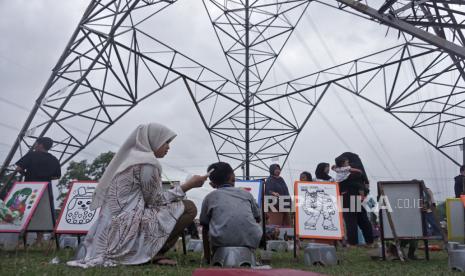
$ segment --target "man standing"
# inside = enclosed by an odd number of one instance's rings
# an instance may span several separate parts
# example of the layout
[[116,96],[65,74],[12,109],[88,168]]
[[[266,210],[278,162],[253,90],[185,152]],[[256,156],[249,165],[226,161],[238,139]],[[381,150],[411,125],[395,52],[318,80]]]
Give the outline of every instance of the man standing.
[[[61,177],[61,170],[59,160],[48,152],[53,146],[53,140],[48,137],[42,137],[37,139],[36,143],[34,145],[33,151],[29,152],[18,161],[16,163],[16,168],[14,174],[18,172],[24,175],[25,177],[24,181],[46,182],[50,182]],[[41,244],[43,239],[43,233],[37,233],[37,244]],[[53,192],[50,189],[49,195],[53,198]],[[51,203],[53,209],[53,199]],[[51,189],[51,184],[49,184],[49,188]]]
[[460,173],[459,175],[455,177],[455,183],[454,187],[455,195],[456,198],[460,198],[460,195],[464,193],[465,175],[465,165],[462,165],[460,168]]
[[40,137],[36,142],[34,146],[34,150],[28,153],[16,162],[16,168],[15,172],[19,172],[25,176],[25,181],[30,181],[49,182],[52,180],[61,178],[61,170],[59,161],[53,155],[48,152],[53,145],[53,140],[48,137]]

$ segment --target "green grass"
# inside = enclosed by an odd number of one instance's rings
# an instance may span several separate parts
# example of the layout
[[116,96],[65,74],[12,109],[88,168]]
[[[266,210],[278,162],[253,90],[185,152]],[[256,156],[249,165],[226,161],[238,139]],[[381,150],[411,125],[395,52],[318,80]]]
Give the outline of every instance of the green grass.
[[[197,268],[201,267],[201,255],[197,253],[190,253],[186,256],[173,252],[168,255],[179,262],[177,267],[162,267],[151,264],[136,266],[128,266],[124,267],[83,269],[67,267],[64,262],[72,257],[73,253],[71,250],[61,250],[57,252],[51,252],[47,255],[44,249],[33,248],[25,250],[21,249],[8,252],[0,251],[0,275],[103,275],[107,276],[114,275],[189,275]],[[291,253],[274,253],[271,264],[272,268],[288,268],[312,271],[330,275],[390,275],[394,276],[407,275],[437,275],[458,274],[448,270],[447,263],[447,254],[443,252],[430,252],[430,261],[422,260],[403,262],[397,261],[387,261],[371,260],[367,253],[367,249],[359,248],[352,248],[347,250],[339,250],[338,254],[342,261],[340,265],[327,267],[316,266],[310,267],[305,267],[301,253],[298,260],[294,260]],[[59,257],[62,263],[55,265],[48,263],[55,256]],[[419,252],[419,258],[423,253]]]

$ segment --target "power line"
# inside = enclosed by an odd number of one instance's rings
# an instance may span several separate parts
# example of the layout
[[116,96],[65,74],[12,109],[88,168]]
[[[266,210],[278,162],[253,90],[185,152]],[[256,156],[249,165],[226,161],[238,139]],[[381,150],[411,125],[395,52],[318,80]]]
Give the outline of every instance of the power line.
[[[345,110],[348,115],[352,118],[352,120],[358,129],[360,133],[367,143],[371,149],[376,155],[387,172],[392,175],[391,171],[389,169],[384,162],[380,155],[370,141],[368,137],[365,133],[362,128],[352,114],[350,110],[343,101],[338,93],[334,93],[336,97]],[[310,49],[305,40],[304,41],[297,31],[295,33],[297,38],[298,38],[305,49],[308,53],[315,65],[321,70],[322,67]],[[332,60],[333,63],[335,63],[335,60],[321,36],[318,30],[309,17],[306,17],[316,33],[321,43]],[[322,77],[327,78],[326,75]]]

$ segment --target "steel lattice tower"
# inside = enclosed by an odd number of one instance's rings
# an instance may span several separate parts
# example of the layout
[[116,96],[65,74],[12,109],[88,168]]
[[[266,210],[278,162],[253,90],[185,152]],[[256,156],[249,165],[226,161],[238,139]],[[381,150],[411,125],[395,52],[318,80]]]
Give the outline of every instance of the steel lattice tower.
[[[144,23],[176,2],[148,0],[92,0],[89,5],[30,113],[2,167],[1,175],[7,171],[13,158],[28,151],[37,138],[46,135],[55,139],[54,152],[63,164],[71,159],[140,102],[175,82],[183,82],[209,134],[219,159],[229,162],[236,168],[244,168],[246,179],[252,176],[251,169],[267,171],[267,161],[282,156],[285,162],[299,134],[329,88],[340,89],[356,95],[389,113],[456,164],[462,162],[453,158],[453,149],[462,144],[465,134],[465,75],[464,71],[465,37],[462,31],[465,27],[465,2],[461,0],[389,0],[385,1],[317,0],[202,0],[233,76],[230,80],[158,40],[144,28]],[[269,87],[263,85],[272,67],[307,9],[320,3],[385,25],[399,31],[399,45],[354,60]],[[435,134],[433,138],[421,134],[424,129]],[[429,89],[437,91],[434,96],[424,92]],[[73,125],[84,127],[85,131],[77,129]],[[418,61],[427,58],[428,63]]]

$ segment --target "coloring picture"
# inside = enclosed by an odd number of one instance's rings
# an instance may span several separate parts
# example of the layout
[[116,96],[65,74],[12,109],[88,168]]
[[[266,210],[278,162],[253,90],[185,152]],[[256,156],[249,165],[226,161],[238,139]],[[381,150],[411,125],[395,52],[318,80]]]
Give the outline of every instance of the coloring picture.
[[92,221],[93,217],[95,216],[96,210],[90,210],[90,206],[92,199],[92,195],[96,187],[85,186],[81,186],[72,194],[72,198],[67,206],[65,217],[67,224],[86,224]]
[[73,182],[69,190],[67,197],[64,201],[62,211],[58,220],[58,223],[55,231],[58,233],[81,233],[86,234],[98,217],[99,209],[95,210],[90,210],[90,205],[92,201],[92,196],[95,190],[97,183],[95,182]]
[[249,181],[237,181],[235,182],[235,186],[236,188],[240,188],[246,191],[250,192],[255,199],[259,207],[260,205],[261,207],[262,191],[262,182],[258,180],[251,180]]
[[323,189],[319,189],[316,187],[310,187],[305,190],[305,200],[302,209],[306,214],[308,218],[304,223],[305,229],[310,230],[317,230],[317,225],[323,227],[324,230],[335,231],[339,229],[334,225],[334,221],[336,216],[336,209],[337,211],[335,200],[327,193]]
[[296,208],[296,226],[298,236],[302,238],[329,239],[342,239],[343,234],[342,217],[338,195],[339,191],[337,183],[326,182],[322,183],[316,182],[301,182],[297,181],[294,188]]
[[4,202],[0,200],[0,232],[20,232],[27,226],[43,194],[47,187],[47,182],[18,182],[11,188]]

